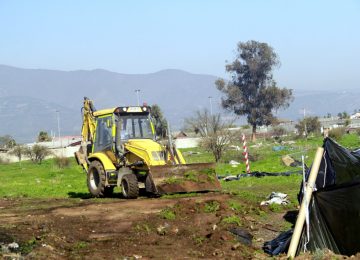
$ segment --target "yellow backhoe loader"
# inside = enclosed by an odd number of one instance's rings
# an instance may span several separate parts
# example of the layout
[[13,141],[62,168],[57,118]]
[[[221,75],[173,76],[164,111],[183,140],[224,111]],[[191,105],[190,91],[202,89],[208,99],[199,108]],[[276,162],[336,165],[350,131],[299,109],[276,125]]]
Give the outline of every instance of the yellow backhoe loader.
[[137,198],[139,194],[139,186],[144,185],[147,193],[157,195],[172,193],[207,191],[214,191],[222,189],[215,173],[215,164],[208,163],[187,164],[179,150],[174,145],[169,132],[169,140],[163,143],[157,140],[149,106],[128,106],[99,110],[95,109],[92,101],[85,97],[82,112],[83,119],[82,132],[82,142],[79,151],[75,153],[76,160],[83,168],[87,175],[87,184],[89,192],[96,197],[104,197],[112,194],[115,187],[121,187],[122,193],[125,198]]

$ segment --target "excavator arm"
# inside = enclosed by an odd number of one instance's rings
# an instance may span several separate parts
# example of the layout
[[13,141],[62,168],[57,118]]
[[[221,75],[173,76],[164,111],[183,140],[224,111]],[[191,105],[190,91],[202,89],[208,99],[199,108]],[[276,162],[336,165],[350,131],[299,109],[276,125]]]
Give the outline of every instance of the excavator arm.
[[96,111],[93,104],[91,100],[86,97],[84,97],[84,105],[82,109],[83,122],[81,134],[82,134],[82,142],[87,143],[88,141],[92,142],[94,141],[95,127],[95,119],[92,113]]
[[96,110],[92,102],[89,98],[85,97],[84,98],[84,104],[82,108],[82,113],[83,121],[82,128],[81,132],[82,138],[81,146],[78,152],[75,152],[75,157],[79,165],[83,167],[85,171],[87,171],[89,163],[87,157],[88,151],[87,153],[87,148],[88,142],[93,143],[94,139],[95,132],[96,126],[95,118],[93,114]]

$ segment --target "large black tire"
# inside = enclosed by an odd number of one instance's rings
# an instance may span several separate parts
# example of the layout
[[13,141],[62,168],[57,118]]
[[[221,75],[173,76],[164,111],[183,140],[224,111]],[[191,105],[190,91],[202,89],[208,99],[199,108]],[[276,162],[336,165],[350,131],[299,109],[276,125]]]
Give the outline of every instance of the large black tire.
[[105,186],[106,178],[106,174],[103,165],[98,161],[92,161],[90,164],[87,176],[87,183],[88,189],[92,196],[97,197],[104,197],[105,195],[105,191],[106,187]]
[[151,178],[150,174],[148,174],[145,181],[145,191],[146,189],[147,196],[152,197],[158,197],[159,195],[156,191],[156,189],[152,179]]
[[127,174],[123,176],[121,183],[122,189],[122,193],[125,198],[130,199],[134,199],[138,197],[139,195],[139,189],[138,182],[137,178],[135,174]]

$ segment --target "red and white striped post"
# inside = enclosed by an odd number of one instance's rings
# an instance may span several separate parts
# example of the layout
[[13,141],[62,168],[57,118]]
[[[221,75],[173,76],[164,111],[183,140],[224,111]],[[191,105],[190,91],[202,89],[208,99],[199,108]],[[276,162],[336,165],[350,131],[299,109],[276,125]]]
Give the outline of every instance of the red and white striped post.
[[244,156],[244,160],[246,164],[246,171],[249,175],[251,173],[250,170],[250,166],[248,157],[248,153],[247,149],[246,142],[245,134],[242,134],[243,150],[244,150],[243,154]]

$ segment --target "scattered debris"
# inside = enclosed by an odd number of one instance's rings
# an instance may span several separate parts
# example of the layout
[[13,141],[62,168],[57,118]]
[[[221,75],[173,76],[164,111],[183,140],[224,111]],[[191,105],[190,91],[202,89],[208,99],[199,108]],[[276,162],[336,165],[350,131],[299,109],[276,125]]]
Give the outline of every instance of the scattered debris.
[[8,243],[8,248],[12,251],[14,251],[18,249],[19,249],[19,247],[18,243],[14,242],[13,242],[9,244]]
[[254,148],[259,148],[263,145],[261,141],[260,143],[255,144],[249,147]]
[[289,176],[295,174],[302,174],[302,170],[296,170],[298,171],[284,172],[272,172],[274,173],[266,172],[260,172],[256,171],[252,172],[249,174],[242,174],[223,176],[218,176],[219,181],[220,180],[229,181],[241,180],[239,179],[250,177],[256,177],[258,178],[268,176]]
[[241,246],[241,244],[239,243],[235,243],[237,244],[232,245],[231,249],[234,250],[235,250]]
[[289,155],[286,155],[282,157],[282,161],[286,166],[295,167],[302,166],[302,163],[300,161],[296,160]]
[[229,148],[236,151],[241,151],[241,148],[239,146],[235,145],[230,145]]
[[157,227],[157,232],[158,234],[163,236],[164,235],[166,234],[167,230],[167,229],[169,226],[170,225],[166,223],[163,225],[159,225],[161,226]]
[[230,165],[233,167],[238,167],[236,166],[240,165],[240,163],[234,160],[230,160],[229,162],[229,166]]
[[291,166],[291,164],[295,163],[295,161],[291,156],[287,155],[286,155],[282,157],[282,162],[287,166]]
[[284,141],[281,143],[291,145],[297,143],[295,141],[291,140],[287,141]]
[[252,245],[252,241],[253,235],[248,232],[248,231],[238,227],[233,227],[235,228],[230,228],[229,231],[230,232],[236,236],[237,240],[241,243],[245,245],[250,246]]
[[223,178],[224,181],[228,181],[239,180],[241,176],[240,174],[236,175],[230,175]]
[[287,200],[288,195],[284,193],[277,192],[273,192],[268,196],[267,200],[268,199],[267,201],[263,201],[259,204],[262,206],[265,205],[276,204],[283,205],[287,205],[289,202],[288,198]]
[[272,256],[277,255],[283,252],[288,248],[293,232],[293,231],[291,228],[289,231],[283,232],[278,236],[274,239],[270,241],[265,242],[263,246],[263,249],[264,251]]
[[11,242],[13,243],[5,244],[0,243],[0,250],[1,248],[0,252],[7,253],[15,252],[18,251],[19,247],[19,244],[15,242]]
[[273,146],[272,149],[274,151],[280,151],[285,150],[288,148],[285,146]]
[[188,152],[184,152],[184,154],[189,155],[196,155],[201,154],[201,152],[193,151],[186,151]]

